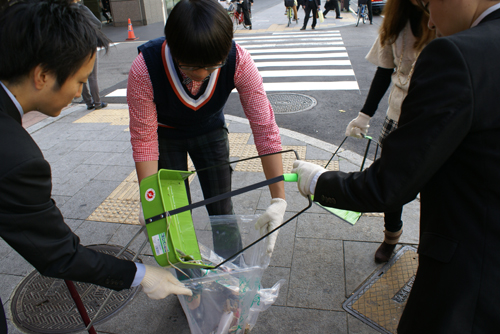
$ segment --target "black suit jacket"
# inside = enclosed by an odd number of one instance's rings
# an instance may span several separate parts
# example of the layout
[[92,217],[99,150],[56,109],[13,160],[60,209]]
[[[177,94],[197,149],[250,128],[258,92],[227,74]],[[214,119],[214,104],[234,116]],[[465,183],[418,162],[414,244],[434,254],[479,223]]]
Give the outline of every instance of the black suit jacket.
[[486,16],[478,26],[448,37],[439,38],[431,42],[422,52],[417,61],[407,97],[403,104],[398,129],[389,135],[384,143],[382,156],[362,173],[326,172],[319,177],[314,196],[321,204],[364,212],[380,211],[385,212],[409,202],[421,192],[421,212],[418,272],[398,329],[398,333],[498,333],[500,326],[500,190],[500,96],[500,9]]
[[79,239],[64,222],[62,215],[51,198],[51,173],[49,164],[44,158],[38,146],[22,126],[19,112],[5,91],[0,85],[0,236],[42,274],[46,276],[91,283],[118,290],[130,287],[135,275],[136,267],[133,262],[123,260],[88,249],[81,245]]

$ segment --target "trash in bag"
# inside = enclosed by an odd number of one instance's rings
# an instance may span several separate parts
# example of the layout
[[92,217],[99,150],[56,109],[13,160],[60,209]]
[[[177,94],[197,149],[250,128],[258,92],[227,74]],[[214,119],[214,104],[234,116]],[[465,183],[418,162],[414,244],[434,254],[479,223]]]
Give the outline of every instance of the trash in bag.
[[[280,280],[271,288],[262,288],[261,281],[264,271],[269,266],[270,258],[266,251],[266,238],[216,269],[171,269],[184,284],[193,291],[193,296],[178,296],[193,334],[238,334],[249,333],[256,323],[259,313],[270,307],[277,299],[280,287],[284,284],[285,280]],[[259,231],[255,230],[254,225],[258,216],[242,216],[230,215],[228,216],[210,216],[210,222],[202,225],[196,232],[203,262],[217,264],[260,237]],[[212,249],[206,245],[213,245]]]

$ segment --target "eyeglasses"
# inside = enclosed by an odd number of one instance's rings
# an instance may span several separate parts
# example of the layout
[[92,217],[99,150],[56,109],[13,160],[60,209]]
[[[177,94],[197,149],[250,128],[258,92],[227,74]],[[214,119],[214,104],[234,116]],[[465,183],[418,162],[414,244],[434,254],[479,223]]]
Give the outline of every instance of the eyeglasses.
[[418,2],[418,5],[419,3],[421,9],[425,11],[425,12],[429,14],[430,13],[428,8],[429,2],[430,1],[420,0]]
[[208,71],[213,71],[222,67],[226,64],[227,59],[225,59],[222,63],[217,65],[205,67],[206,66],[193,66],[179,65],[177,61],[177,64],[178,68],[184,71],[193,71],[201,69],[204,69]]

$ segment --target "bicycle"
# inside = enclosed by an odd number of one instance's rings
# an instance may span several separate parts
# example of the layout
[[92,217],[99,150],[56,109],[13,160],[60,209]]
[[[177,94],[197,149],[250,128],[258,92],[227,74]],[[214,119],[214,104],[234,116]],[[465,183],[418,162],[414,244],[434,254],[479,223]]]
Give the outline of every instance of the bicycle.
[[238,25],[243,24],[243,27],[247,28],[246,27],[243,23],[243,12],[241,9],[238,13],[238,6],[241,6],[239,2],[237,2],[236,6],[229,0],[226,2],[230,5],[227,8],[227,14],[228,12],[230,19],[231,17],[231,22],[233,22],[233,31],[237,31],[235,30],[238,29]]
[[358,4],[358,9],[356,14],[357,16],[357,20],[356,27],[358,26],[361,18],[362,18],[363,24],[369,19],[368,16],[368,11],[367,4],[360,4],[359,6]]

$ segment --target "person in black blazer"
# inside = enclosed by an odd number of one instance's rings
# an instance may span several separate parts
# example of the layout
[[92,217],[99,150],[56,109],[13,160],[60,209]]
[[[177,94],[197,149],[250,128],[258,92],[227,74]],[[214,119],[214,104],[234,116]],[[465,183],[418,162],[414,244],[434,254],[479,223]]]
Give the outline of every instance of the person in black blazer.
[[303,7],[305,12],[305,16],[303,25],[301,29],[299,30],[304,30],[306,29],[308,20],[312,10],[312,13],[313,21],[311,27],[314,30],[317,22],[317,13],[321,6],[321,1],[319,0],[303,0]]
[[[61,213],[51,198],[51,175],[50,166],[37,145],[22,125],[22,114],[35,109],[49,116],[57,116],[66,105],[81,94],[82,85],[91,73],[95,60],[98,41],[107,47],[109,43],[90,23],[77,5],[55,0],[21,0],[0,9],[0,44],[9,46],[0,49],[0,237],[37,269],[42,275],[96,284],[110,289],[121,290],[142,284],[144,292],[152,299],[163,298],[172,293],[191,295],[191,291],[187,289],[167,271],[161,268],[123,260],[86,248],[80,244],[80,240],[65,223]],[[0,299],[0,334],[7,333],[5,314]]]
[[398,327],[399,334],[416,333],[498,333],[500,326],[500,257],[497,252],[500,240],[500,106],[498,102],[500,69],[500,2],[484,0],[431,0],[421,5],[430,12],[429,27],[435,29],[438,38],[432,41],[423,49],[416,63],[407,96],[402,105],[399,127],[386,138],[381,157],[364,171],[355,173],[327,172],[320,166],[296,160],[293,171],[299,176],[298,186],[301,194],[314,194],[314,198],[323,205],[362,212],[382,212],[408,203],[420,193],[421,207],[419,254],[419,266],[414,283]]

